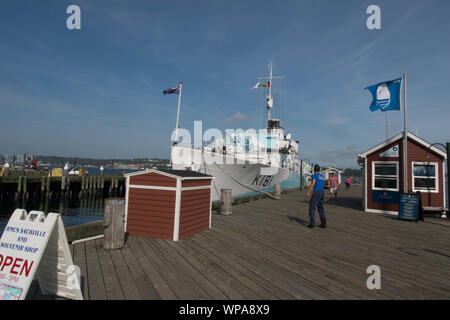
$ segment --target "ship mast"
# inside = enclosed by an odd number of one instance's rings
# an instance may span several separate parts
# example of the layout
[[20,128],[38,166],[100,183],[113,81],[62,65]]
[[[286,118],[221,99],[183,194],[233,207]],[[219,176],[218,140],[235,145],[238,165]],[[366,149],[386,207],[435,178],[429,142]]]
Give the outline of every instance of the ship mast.
[[269,69],[269,77],[260,77],[259,80],[269,79],[268,86],[268,93],[266,101],[266,106],[268,121],[268,126],[270,121],[271,119],[272,121],[271,115],[271,111],[273,107],[272,87],[272,83],[273,79],[284,78],[284,76],[273,76],[272,70],[273,68],[273,62],[270,62],[268,67]]
[[268,93],[266,102],[266,106],[268,118],[268,121],[272,120],[271,119],[271,110],[273,106],[273,100],[271,92],[272,92],[272,62],[270,62],[269,67],[269,78]]

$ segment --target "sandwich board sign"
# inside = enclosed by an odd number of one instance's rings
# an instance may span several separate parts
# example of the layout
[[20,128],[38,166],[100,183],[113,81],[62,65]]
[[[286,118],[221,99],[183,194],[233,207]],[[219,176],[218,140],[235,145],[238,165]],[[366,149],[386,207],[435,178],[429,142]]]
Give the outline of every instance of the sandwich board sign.
[[43,294],[52,294],[71,299],[81,300],[83,299],[79,283],[79,269],[73,263],[61,217],[58,213],[49,213],[46,217],[43,211],[31,211],[27,214],[25,209],[15,209],[6,227],[0,240],[0,300],[25,300],[32,280],[36,277]]
[[401,193],[400,196],[400,206],[398,216],[399,219],[406,220],[410,220],[418,222],[418,220],[423,221],[423,214],[422,210],[421,197],[420,193],[416,194],[410,193]]

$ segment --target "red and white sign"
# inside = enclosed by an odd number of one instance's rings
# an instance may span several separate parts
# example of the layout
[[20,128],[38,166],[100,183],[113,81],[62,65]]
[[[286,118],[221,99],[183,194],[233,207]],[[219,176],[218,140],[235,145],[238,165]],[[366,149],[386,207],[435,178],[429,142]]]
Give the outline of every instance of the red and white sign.
[[0,240],[0,300],[24,300],[31,283],[36,274],[42,292],[61,296],[73,299],[82,299],[78,278],[68,272],[75,269],[72,260],[60,214],[49,213],[47,217],[40,211],[32,211],[28,214],[24,209],[16,209],[12,215],[6,227]]

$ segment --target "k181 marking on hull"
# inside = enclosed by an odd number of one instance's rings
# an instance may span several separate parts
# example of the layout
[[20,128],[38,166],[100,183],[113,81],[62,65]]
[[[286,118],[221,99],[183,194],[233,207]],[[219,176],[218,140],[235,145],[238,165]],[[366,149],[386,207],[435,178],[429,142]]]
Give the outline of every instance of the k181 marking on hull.
[[252,185],[261,186],[266,187],[270,185],[273,179],[273,176],[271,175],[265,175],[257,174],[254,179],[252,183]]

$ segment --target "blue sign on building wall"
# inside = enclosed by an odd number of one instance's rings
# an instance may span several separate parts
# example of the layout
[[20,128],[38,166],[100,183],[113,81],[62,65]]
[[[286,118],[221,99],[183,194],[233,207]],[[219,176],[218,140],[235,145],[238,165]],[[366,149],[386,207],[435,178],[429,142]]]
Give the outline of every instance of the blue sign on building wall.
[[399,204],[399,192],[397,191],[390,191],[372,190],[372,202],[377,203],[398,204]]

